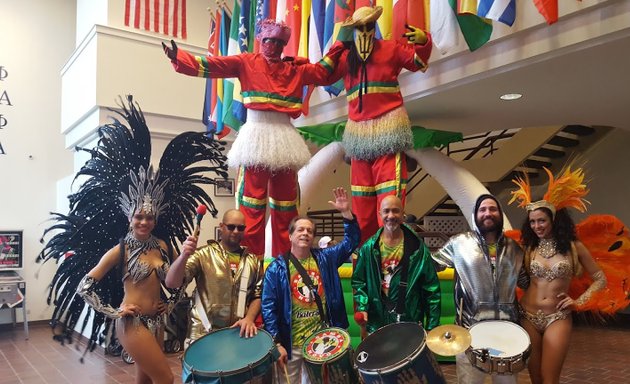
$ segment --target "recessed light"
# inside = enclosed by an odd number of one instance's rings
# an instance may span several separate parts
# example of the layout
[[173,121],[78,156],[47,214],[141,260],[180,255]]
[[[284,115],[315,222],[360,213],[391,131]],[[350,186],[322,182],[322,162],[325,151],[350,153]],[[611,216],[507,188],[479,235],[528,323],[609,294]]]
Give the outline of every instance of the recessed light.
[[508,93],[503,95],[502,96],[501,94],[500,99],[508,101],[520,99],[522,96],[522,94],[516,93]]

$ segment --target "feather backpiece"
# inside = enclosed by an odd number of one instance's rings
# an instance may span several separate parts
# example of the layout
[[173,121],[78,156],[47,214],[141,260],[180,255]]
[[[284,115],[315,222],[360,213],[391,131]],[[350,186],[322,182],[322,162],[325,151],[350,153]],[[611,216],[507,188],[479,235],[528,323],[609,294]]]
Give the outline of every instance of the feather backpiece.
[[[71,341],[74,329],[82,333],[90,323],[92,329],[87,350],[93,349],[102,338],[101,334],[110,333],[111,321],[89,307],[79,329],[77,327],[86,304],[75,292],[79,282],[98,262],[103,254],[117,245],[127,232],[129,227],[128,208],[125,214],[125,204],[132,206],[138,205],[130,199],[125,200],[124,196],[136,196],[142,177],[151,177],[161,204],[153,234],[178,251],[178,244],[193,230],[195,211],[198,204],[205,204],[212,215],[216,216],[217,210],[212,200],[201,186],[214,184],[214,178],[209,176],[227,177],[223,142],[216,141],[200,133],[187,132],[179,135],[170,142],[161,158],[158,170],[154,175],[151,169],[151,138],[144,116],[138,105],[128,95],[126,104],[120,101],[121,111],[112,111],[122,119],[112,118],[112,123],[98,127],[98,144],[94,149],[76,148],[89,154],[90,158],[75,176],[73,183],[81,183],[77,191],[68,196],[70,209],[67,214],[51,213],[52,224],[44,231],[41,242],[45,244],[36,261],[44,262],[54,259],[59,265],[49,286],[48,303],[54,306],[51,324],[58,339]],[[96,289],[99,296],[114,307],[119,306],[123,298],[122,268],[113,268],[98,284]]]

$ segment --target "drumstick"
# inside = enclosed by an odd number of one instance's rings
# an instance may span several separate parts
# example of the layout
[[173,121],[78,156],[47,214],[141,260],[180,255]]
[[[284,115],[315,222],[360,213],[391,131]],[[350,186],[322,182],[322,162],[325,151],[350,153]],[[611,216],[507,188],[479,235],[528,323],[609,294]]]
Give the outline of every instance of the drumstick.
[[288,373],[287,367],[286,364],[284,365],[283,366],[285,377],[286,383],[289,384],[290,384]]
[[196,212],[196,224],[194,228],[194,236],[198,238],[200,231],[200,224],[203,217],[206,214],[207,208],[205,205],[201,204],[197,207]]
[[463,325],[462,321],[463,309],[463,298],[460,298],[459,307],[459,323],[462,327]]

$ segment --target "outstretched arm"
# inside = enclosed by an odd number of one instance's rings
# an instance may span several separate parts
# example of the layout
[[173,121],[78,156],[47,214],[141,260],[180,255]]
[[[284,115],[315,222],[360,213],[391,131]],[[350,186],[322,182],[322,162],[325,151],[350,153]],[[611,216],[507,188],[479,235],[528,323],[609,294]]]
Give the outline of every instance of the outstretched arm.
[[406,28],[410,31],[402,35],[408,39],[409,44],[399,44],[400,49],[398,53],[401,60],[402,58],[403,67],[411,71],[420,71],[425,72],[428,67],[428,63],[432,50],[432,40],[430,34],[414,26],[406,25]]
[[348,198],[347,192],[343,187],[338,187],[333,190],[333,194],[336,200],[327,202],[330,204],[341,213],[343,218],[347,220],[352,220],[354,217],[351,210],[350,206],[350,202]]
[[165,53],[168,58],[173,62],[175,62],[177,58],[177,54],[178,48],[174,40],[170,40],[171,44],[171,47],[169,47],[163,42],[162,41],[162,46]]

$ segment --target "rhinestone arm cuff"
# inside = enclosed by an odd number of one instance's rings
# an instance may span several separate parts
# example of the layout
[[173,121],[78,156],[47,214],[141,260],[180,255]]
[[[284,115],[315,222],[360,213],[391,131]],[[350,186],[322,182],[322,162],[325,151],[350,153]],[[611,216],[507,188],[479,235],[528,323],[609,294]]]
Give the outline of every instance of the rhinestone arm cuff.
[[103,314],[107,317],[113,319],[121,318],[119,311],[108,304],[103,304],[102,299],[95,293],[95,288],[97,280],[90,276],[86,275],[80,282],[77,288],[77,294],[83,298],[87,304],[91,306],[94,310]]
[[592,275],[593,282],[585,292],[576,300],[576,304],[578,307],[584,304],[589,301],[593,293],[605,288],[607,284],[607,280],[605,275],[601,269]]

